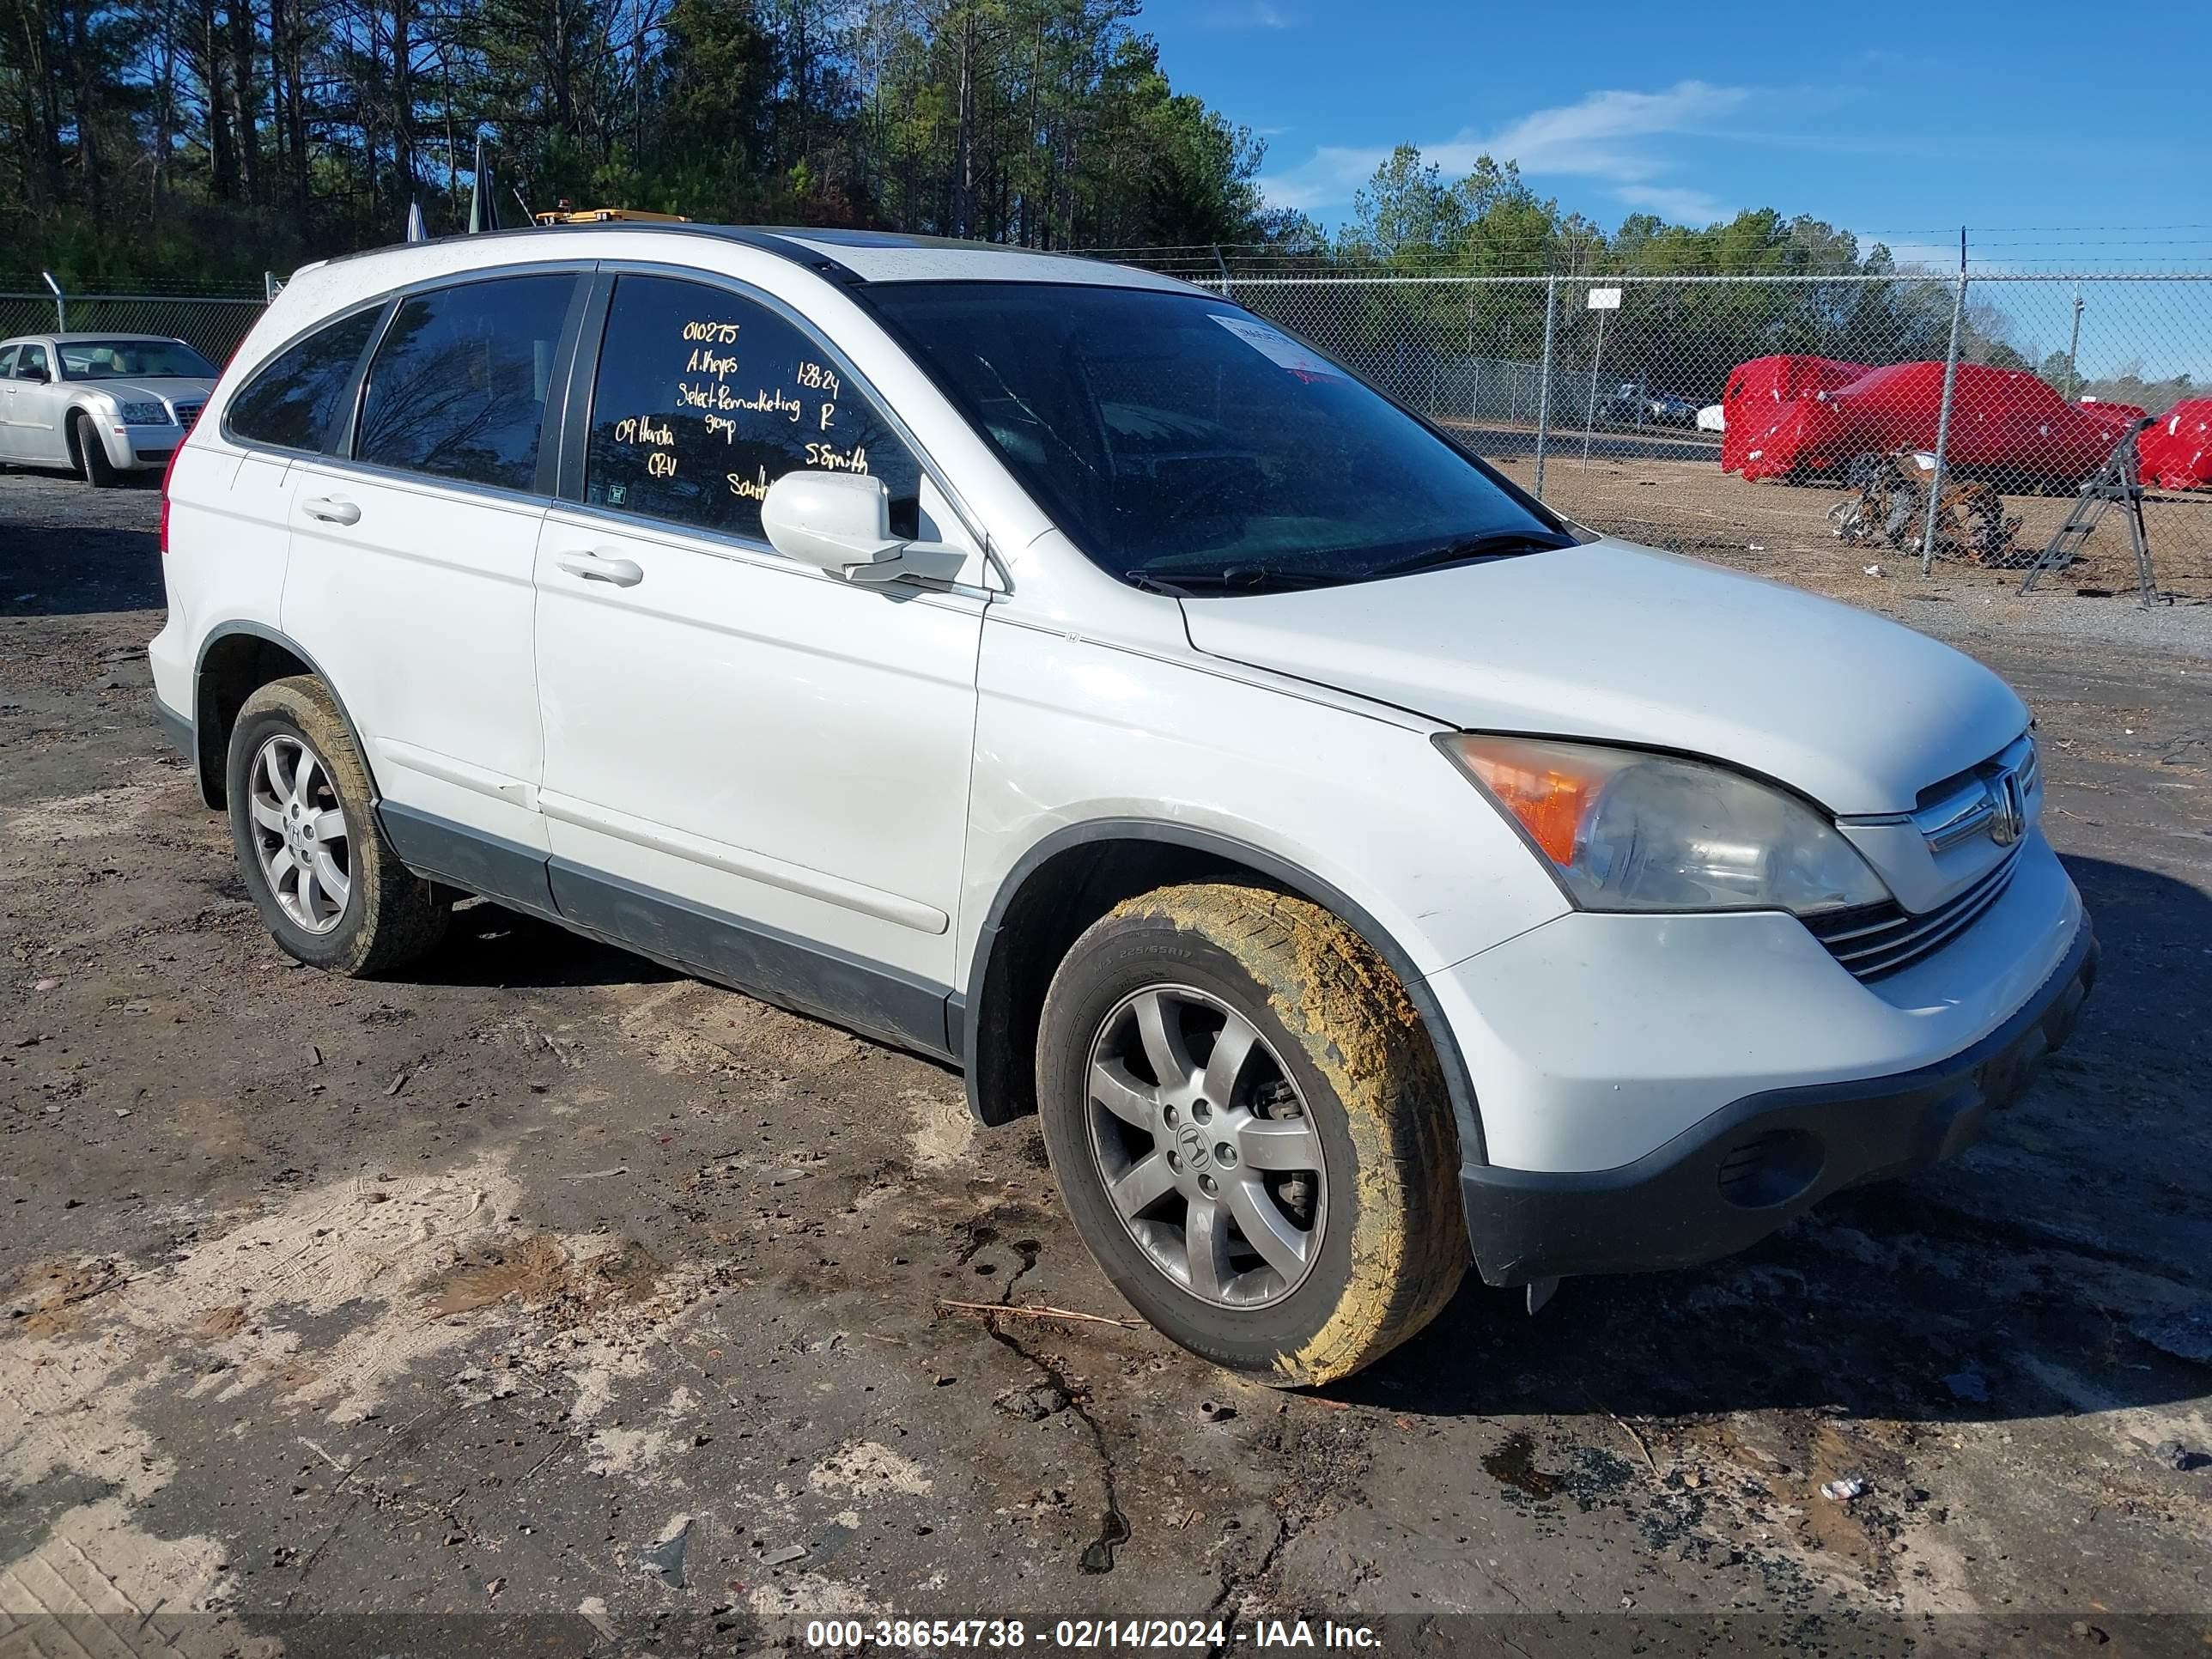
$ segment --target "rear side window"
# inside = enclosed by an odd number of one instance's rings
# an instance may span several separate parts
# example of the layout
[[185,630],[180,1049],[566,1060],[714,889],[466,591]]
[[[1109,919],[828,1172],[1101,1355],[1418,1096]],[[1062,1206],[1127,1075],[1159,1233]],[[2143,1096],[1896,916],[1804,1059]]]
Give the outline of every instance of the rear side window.
[[367,381],[356,454],[363,461],[446,478],[524,491],[533,489],[553,362],[577,278],[565,273],[488,280],[410,297],[400,304],[372,361]]
[[246,441],[304,451],[322,450],[341,401],[379,313],[373,307],[333,323],[295,343],[258,372],[231,402],[225,421],[231,434]]
[[889,489],[893,533],[918,535],[920,466],[885,418],[811,337],[773,310],[720,289],[670,278],[624,276],[614,289],[593,392],[585,483],[588,503],[754,540],[763,540],[761,507],[768,486],[787,471],[807,469],[849,472],[881,479]]

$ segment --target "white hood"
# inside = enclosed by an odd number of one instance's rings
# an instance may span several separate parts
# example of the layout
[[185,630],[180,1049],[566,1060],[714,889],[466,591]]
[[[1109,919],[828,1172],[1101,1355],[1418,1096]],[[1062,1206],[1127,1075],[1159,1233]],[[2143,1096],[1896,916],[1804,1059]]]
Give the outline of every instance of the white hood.
[[1699,562],[1612,541],[1325,590],[1183,601],[1192,644],[1202,652],[1369,696],[1457,727],[1630,742],[1713,757],[1784,781],[1841,815],[1911,811],[1921,789],[1986,760],[2027,727],[2028,710],[1997,676],[1951,647],[1858,609]]

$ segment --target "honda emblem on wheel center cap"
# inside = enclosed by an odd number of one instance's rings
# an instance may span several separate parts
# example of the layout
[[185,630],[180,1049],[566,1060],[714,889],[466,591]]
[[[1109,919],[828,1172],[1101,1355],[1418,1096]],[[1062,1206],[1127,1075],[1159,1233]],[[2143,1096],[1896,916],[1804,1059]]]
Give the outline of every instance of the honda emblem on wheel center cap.
[[1177,1149],[1184,1161],[1194,1169],[1203,1169],[1209,1164],[1211,1156],[1206,1136],[1196,1125],[1186,1125],[1176,1136]]

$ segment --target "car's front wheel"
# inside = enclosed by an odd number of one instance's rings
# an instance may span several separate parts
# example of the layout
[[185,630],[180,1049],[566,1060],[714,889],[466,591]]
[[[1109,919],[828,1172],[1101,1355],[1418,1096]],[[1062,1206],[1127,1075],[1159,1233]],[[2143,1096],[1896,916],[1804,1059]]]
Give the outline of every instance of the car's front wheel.
[[1468,1261],[1456,1200],[1456,1132],[1434,1054],[1399,981],[1353,929],[1311,902],[1271,889],[1211,884],[1164,888],[1125,902],[1084,933],[1060,966],[1048,994],[1040,1030],[1036,1077],[1047,1148],[1079,1233],[1125,1297],[1168,1337],[1223,1367],[1283,1387],[1322,1383],[1358,1370],[1422,1328],[1452,1297]]
[[319,680],[300,676],[270,683],[247,699],[233,731],[228,757],[228,800],[235,848],[246,884],[277,945],[300,961],[337,973],[363,977],[395,969],[428,953],[442,939],[450,909],[434,887],[404,866],[377,825],[368,773],[337,702]]
[[70,416],[80,474],[90,487],[103,489],[118,482],[118,473],[112,463],[91,416],[80,411]]

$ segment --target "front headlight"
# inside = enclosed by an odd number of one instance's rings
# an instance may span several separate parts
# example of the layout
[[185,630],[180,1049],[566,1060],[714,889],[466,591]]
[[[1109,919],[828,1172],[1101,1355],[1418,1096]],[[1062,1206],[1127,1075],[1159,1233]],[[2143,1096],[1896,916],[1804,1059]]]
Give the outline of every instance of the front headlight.
[[1879,903],[1891,896],[1864,859],[1822,816],[1793,796],[1714,764],[1596,745],[1466,733],[1440,738],[1439,744],[1518,824],[1557,871],[1573,899],[1588,909],[1638,912],[1782,908],[1803,915]]
[[126,425],[165,425],[170,423],[170,417],[165,405],[155,402],[123,402],[118,404],[119,418]]

